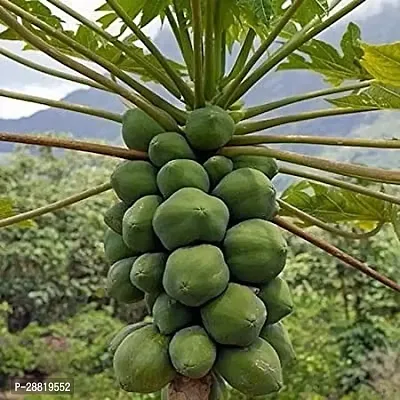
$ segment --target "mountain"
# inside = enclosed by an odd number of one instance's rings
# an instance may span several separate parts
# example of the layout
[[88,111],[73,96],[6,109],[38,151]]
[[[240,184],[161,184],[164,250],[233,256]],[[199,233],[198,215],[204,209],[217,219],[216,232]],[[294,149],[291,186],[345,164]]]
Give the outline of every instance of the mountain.
[[[24,133],[42,132],[52,132],[69,133],[78,138],[95,139],[101,139],[110,142],[120,142],[120,128],[118,124],[98,118],[56,109],[46,109],[24,118],[13,120],[0,119],[0,131]],[[324,87],[324,83],[319,75],[303,71],[283,71],[268,75],[253,88],[245,98],[246,104],[251,105],[263,103],[298,93],[308,92]],[[379,133],[379,123],[384,121],[379,118],[379,113],[373,113],[339,117],[333,117],[287,125],[273,131],[277,132],[349,136],[359,132],[359,126],[367,127],[373,125]],[[361,26],[364,41],[379,43],[395,41],[399,39],[396,35],[400,8],[400,4],[387,6],[377,14],[365,19],[357,18],[350,18]],[[76,91],[67,96],[63,100],[68,102],[87,105],[97,108],[101,108],[116,112],[123,112],[124,106],[117,96],[94,89]],[[330,107],[324,100],[315,100],[287,107],[276,113],[270,113],[269,116],[288,114]],[[174,37],[165,28],[159,35],[156,41],[161,50],[171,57],[179,58]],[[331,28],[319,37],[337,45],[349,21],[344,21]],[[320,152],[319,148],[302,146],[301,151],[314,154]],[[0,143],[0,152],[6,152],[11,150],[13,145]],[[395,113],[390,113],[390,119],[394,122],[400,121],[400,117]],[[154,85],[149,85],[154,89],[161,91]],[[379,157],[375,157],[374,162],[379,161]],[[380,26],[379,30],[371,27]]]

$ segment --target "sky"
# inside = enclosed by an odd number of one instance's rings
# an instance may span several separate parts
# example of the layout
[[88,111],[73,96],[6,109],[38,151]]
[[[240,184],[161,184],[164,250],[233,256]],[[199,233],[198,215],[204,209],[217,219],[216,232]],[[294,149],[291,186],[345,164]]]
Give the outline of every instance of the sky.
[[[43,74],[19,65],[12,61],[0,55],[0,87],[3,89],[59,100],[75,90],[83,87],[78,84],[72,83],[67,81],[47,76]],[[0,97],[0,118],[6,118],[13,119],[27,116],[47,107],[35,104],[8,99]],[[71,72],[46,56],[34,51],[24,52],[21,51],[21,45],[13,42],[0,40],[0,46],[5,48],[39,63],[56,68]],[[350,18],[360,19],[365,18],[378,12],[381,8],[390,3],[394,4],[400,0],[368,0],[364,4],[354,11]],[[66,4],[88,17],[94,19],[97,15],[93,10],[105,1],[103,0],[63,0]],[[152,37],[156,36],[160,28],[159,23],[155,22],[148,27],[146,33]],[[58,13],[66,22],[69,28],[73,28],[75,25],[72,19],[68,19],[64,13]]]

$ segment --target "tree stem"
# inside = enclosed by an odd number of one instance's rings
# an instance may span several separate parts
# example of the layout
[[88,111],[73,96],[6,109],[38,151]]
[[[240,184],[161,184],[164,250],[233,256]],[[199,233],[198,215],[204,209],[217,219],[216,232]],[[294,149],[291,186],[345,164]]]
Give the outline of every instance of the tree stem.
[[58,0],[47,0],[48,2],[83,24],[85,26],[98,34],[103,38],[130,57],[139,65],[148,70],[153,77],[172,94],[176,97],[180,99],[180,93],[177,89],[173,81],[164,75],[160,69],[156,66],[149,63],[142,56],[140,52],[137,52],[130,47],[113,36],[101,28],[95,23]]
[[86,58],[96,63],[128,85],[142,96],[150,103],[158,107],[166,112],[181,123],[184,123],[186,119],[183,111],[178,109],[146,87],[124,72],[110,61],[96,54],[96,53],[79,43],[74,39],[61,32],[44,22],[7,0],[0,0],[0,5],[27,21],[36,26],[51,36],[60,41]]
[[260,131],[274,127],[292,123],[327,117],[344,115],[355,114],[365,112],[378,111],[380,108],[370,107],[365,107],[356,109],[350,108],[333,108],[308,112],[297,114],[284,116],[263,120],[241,123],[237,125],[235,135],[244,135]]
[[147,154],[139,151],[127,149],[120,147],[106,145],[70,139],[59,138],[26,134],[20,134],[0,132],[0,142],[22,143],[25,144],[42,146],[60,148],[85,152],[131,160],[142,159],[147,159]]
[[303,135],[277,135],[261,134],[257,135],[234,136],[228,144],[228,146],[248,145],[265,144],[277,144],[286,143],[318,145],[349,147],[376,148],[385,149],[400,149],[400,139],[372,139],[356,138],[338,137]]
[[244,114],[243,120],[249,119],[267,112],[286,106],[300,102],[325,96],[335,94],[342,93],[348,91],[356,90],[369,87],[375,80],[366,81],[341,87],[337,87],[329,88],[307,93],[284,98],[284,99],[245,109]]
[[273,222],[278,226],[318,247],[326,252],[339,259],[346,264],[358,270],[368,276],[399,293],[400,291],[400,285],[373,269],[363,262],[358,260],[334,246],[325,241],[310,234],[281,217],[274,217]]
[[277,199],[277,201],[281,206],[284,209],[288,210],[289,215],[293,215],[297,217],[301,220],[316,226],[324,230],[334,234],[342,237],[347,238],[358,240],[370,237],[376,235],[382,228],[385,222],[379,221],[376,227],[370,231],[361,233],[348,232],[332,226],[330,224],[323,221],[303,211],[281,199]]
[[216,87],[216,82],[217,78],[215,68],[215,57],[217,53],[215,46],[214,28],[215,28],[214,22],[216,7],[216,2],[219,0],[206,0],[206,15],[205,38],[204,61],[205,66],[204,70],[205,74],[204,84],[205,100],[211,100],[215,93]]
[[240,72],[245,66],[247,61],[255,39],[256,37],[256,33],[251,27],[248,31],[244,41],[242,45],[238,55],[232,68],[226,79],[226,83],[227,83],[236,78]]
[[9,226],[28,220],[41,216],[45,214],[53,212],[71,205],[86,199],[93,196],[100,194],[111,189],[111,183],[106,183],[87,190],[64,199],[47,205],[43,207],[3,219],[0,219],[0,228],[3,228]]
[[311,29],[306,29],[305,31],[298,34],[288,41],[274,53],[258,68],[245,80],[238,87],[239,80],[231,87],[230,91],[225,94],[223,99],[224,103],[230,105],[240,98],[258,82],[262,78],[284,59],[311,39],[332,25],[366,1],[367,0],[353,0],[333,15]]
[[99,84],[91,80],[71,74],[54,69],[45,66],[34,62],[30,60],[13,53],[4,48],[0,48],[0,54],[14,61],[27,67],[42,73],[62,79],[92,87],[97,89],[106,91],[110,92],[110,90]]
[[195,87],[195,108],[199,108],[204,107],[205,103],[204,90],[204,83],[203,56],[202,27],[202,21],[201,0],[191,0],[192,15],[193,21],[193,32],[194,54],[194,65]]
[[178,22],[179,30],[183,48],[183,55],[187,65],[192,81],[194,81],[194,52],[192,43],[187,26],[186,20],[185,16],[183,12],[179,7],[177,3],[177,0],[173,0],[173,3],[176,16]]
[[194,79],[193,74],[193,70],[192,66],[193,62],[193,51],[191,47],[187,47],[188,43],[183,39],[183,35],[177,22],[169,7],[168,6],[165,10],[166,15],[171,28],[179,47],[182,56],[186,65],[190,79],[192,80]]
[[170,115],[159,109],[153,106],[141,97],[119,85],[97,72],[76,61],[72,58],[65,55],[34,34],[17,21],[11,13],[7,11],[4,7],[0,6],[0,16],[4,23],[13,30],[20,35],[22,39],[47,55],[81,74],[86,76],[103,85],[115,93],[130,101],[160,123],[165,129],[173,131],[179,127],[176,122]]
[[227,107],[232,104],[242,96],[236,96],[236,100],[231,101],[232,97],[238,90],[243,80],[265,53],[272,44],[295,13],[304,2],[306,0],[295,0],[287,10],[270,33],[264,42],[262,42],[258,49],[244,66],[224,92],[217,102],[218,105]]
[[347,182],[327,176],[313,173],[286,166],[280,165],[279,168],[279,173],[303,178],[323,183],[361,194],[381,200],[386,201],[390,203],[400,205],[400,197],[393,196],[388,194],[376,191],[363,186],[361,186]]
[[277,159],[283,161],[312,168],[326,171],[346,176],[362,178],[373,181],[377,181],[387,183],[400,184],[400,170],[388,170],[377,168],[367,167],[354,164],[332,161],[326,159],[285,151],[263,147],[242,146],[244,147],[236,146],[238,147],[225,147],[220,150],[219,154],[229,157],[243,154],[269,156]]
[[220,78],[224,75],[225,69],[224,70],[225,54],[225,43],[223,39],[223,30],[224,32],[222,21],[223,16],[222,15],[222,2],[217,0],[215,11],[214,21],[215,43],[214,48],[216,53],[215,56],[215,74],[217,82],[219,82]]
[[[177,93],[182,95],[188,105],[193,106],[194,102],[194,96],[192,91],[190,88],[171,66],[168,61],[154,44],[151,39],[148,38],[129,16],[122,6],[115,0],[106,0],[106,1],[121,19],[125,23],[156,59],[172,81],[180,91]],[[147,62],[146,67],[150,65]],[[59,0],[50,0],[55,1],[59,2]]]
[[69,103],[30,95],[0,89],[0,97],[5,97],[13,99],[18,100],[40,104],[46,105],[52,107],[66,110],[84,114],[94,116],[105,119],[113,121],[118,123],[122,123],[122,116],[119,114],[100,109],[97,109],[82,105]]

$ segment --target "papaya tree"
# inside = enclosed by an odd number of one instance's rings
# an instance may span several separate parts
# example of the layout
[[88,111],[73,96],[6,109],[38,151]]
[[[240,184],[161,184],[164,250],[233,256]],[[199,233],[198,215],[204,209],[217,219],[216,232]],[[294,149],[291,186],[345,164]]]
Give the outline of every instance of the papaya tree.
[[[125,148],[48,136],[0,133],[0,140],[101,154],[123,160],[111,174],[110,181],[39,209],[13,215],[7,198],[2,199],[0,227],[8,227],[67,206],[112,189],[117,197],[105,216],[104,251],[110,266],[107,278],[109,295],[123,303],[145,302],[153,321],[126,326],[114,339],[109,349],[114,353],[114,373],[122,389],[129,392],[152,393],[161,391],[164,399],[223,399],[229,385],[249,397],[276,393],[283,387],[282,368],[294,358],[294,350],[282,321],[294,309],[289,288],[282,276],[288,248],[283,230],[300,237],[391,290],[400,292],[400,285],[374,268],[307,231],[313,226],[356,240],[374,235],[390,223],[400,237],[400,199],[394,194],[394,185],[400,184],[400,171],[336,161],[275,148],[273,144],[314,145],[400,150],[400,140],[357,138],[273,133],[274,128],[320,118],[392,110],[400,108],[400,43],[373,45],[362,42],[359,27],[350,22],[337,49],[317,37],[368,0],[218,0],[107,0],[97,10],[102,16],[94,22],[59,0],[0,0],[1,39],[24,42],[26,50],[40,51],[71,70],[66,72],[46,67],[2,48],[0,54],[37,71],[119,96],[126,107],[124,114],[32,96],[0,89],[0,95],[99,117],[120,124]],[[247,107],[243,97],[264,78],[276,71],[307,70],[320,74],[328,85],[322,89]],[[144,28],[156,18],[169,27],[182,58],[169,59],[145,33]],[[324,98],[330,107],[296,114],[268,117],[273,110],[319,98]],[[272,181],[282,175],[301,178],[279,195]],[[63,15],[79,23],[76,30],[66,29]],[[145,82],[156,83],[157,91]]]

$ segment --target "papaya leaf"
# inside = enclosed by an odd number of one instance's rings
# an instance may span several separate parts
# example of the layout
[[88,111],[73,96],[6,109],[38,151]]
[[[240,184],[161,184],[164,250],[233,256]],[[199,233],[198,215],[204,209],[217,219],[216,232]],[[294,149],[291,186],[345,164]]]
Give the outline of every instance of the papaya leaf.
[[169,5],[170,1],[168,0],[152,0],[150,1],[146,1],[142,11],[142,17],[140,22],[140,26],[143,27],[150,23],[152,21],[158,16],[163,14],[166,7]]
[[377,80],[388,85],[400,87],[400,42],[396,42],[396,43],[380,45],[372,45],[363,43],[362,46],[364,53],[361,63],[366,70]]
[[337,87],[346,80],[363,79],[370,79],[371,77],[360,63],[363,52],[360,43],[360,31],[357,25],[350,23],[342,37],[341,42],[341,48],[342,54],[332,45],[316,39],[310,41],[299,49],[299,52],[291,54],[286,61],[278,66],[277,70],[291,70],[295,69],[310,70],[322,74],[327,82]]
[[[13,203],[12,202],[9,198],[5,197],[0,197],[0,220],[11,217],[15,215]],[[36,226],[36,224],[31,220],[26,220],[14,225],[23,228],[30,228]]]
[[340,107],[362,108],[367,107],[376,107],[380,109],[400,109],[400,88],[376,83],[370,87],[360,91],[356,94],[352,94],[342,97],[334,99],[324,99],[333,105]]
[[[301,180],[288,187],[284,192],[280,198],[295,207],[327,223],[350,223],[359,228],[364,229],[372,229],[377,223],[386,222],[391,222],[392,214],[392,205],[384,201],[350,191],[305,180]],[[282,215],[293,216],[287,209],[281,211]],[[306,222],[303,226],[311,226]]]
[[[302,26],[306,25],[317,16],[321,17],[327,14],[329,6],[327,0],[306,0],[295,14],[294,13],[293,20],[297,21]],[[284,4],[287,2],[281,2]]]

